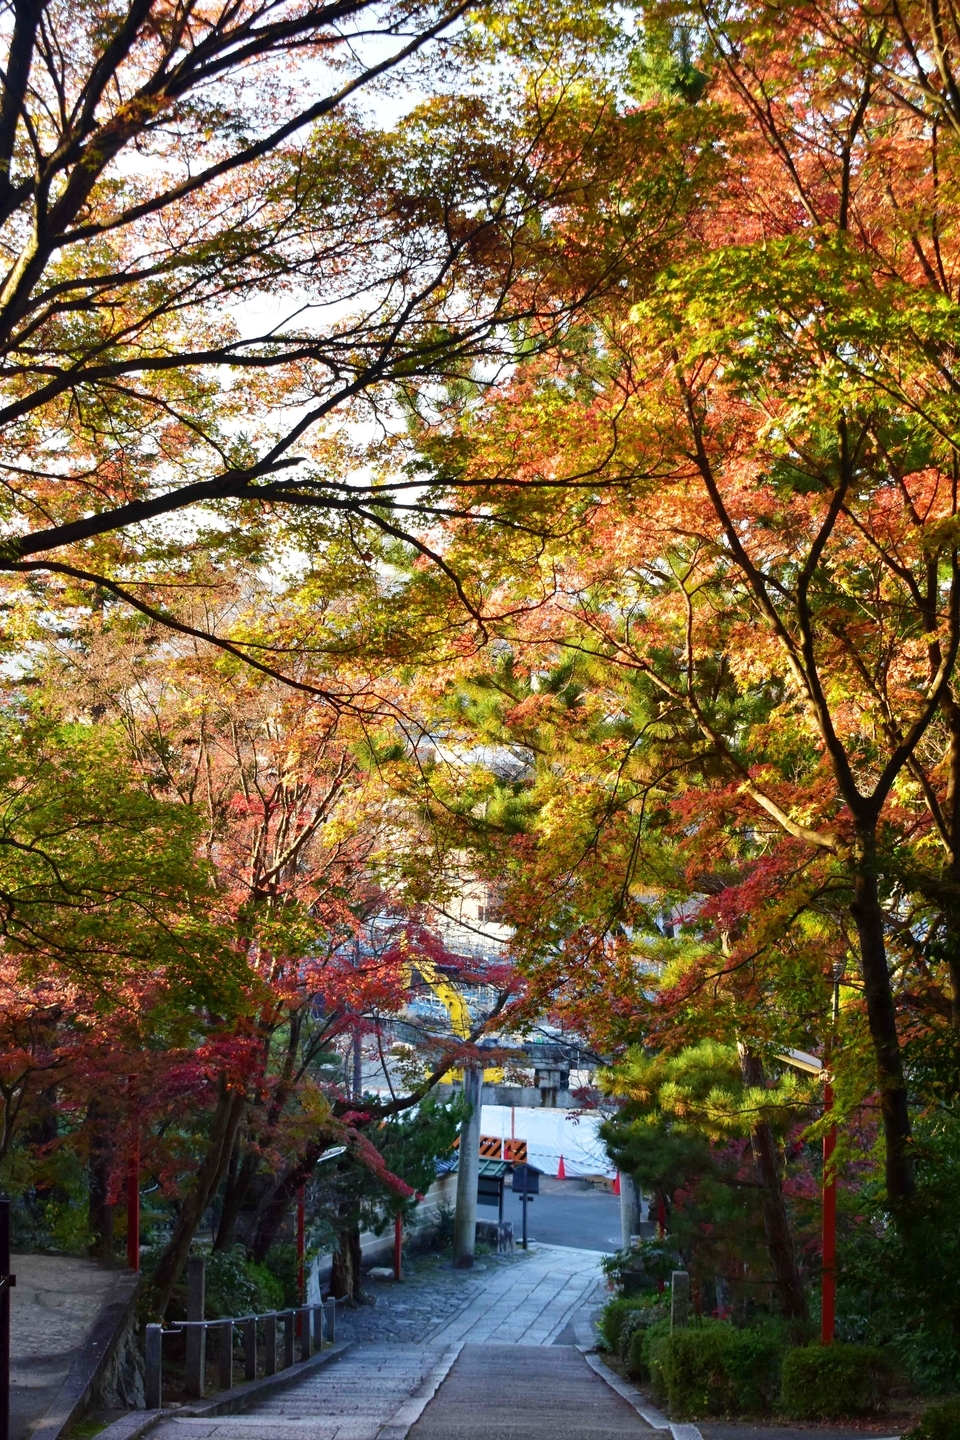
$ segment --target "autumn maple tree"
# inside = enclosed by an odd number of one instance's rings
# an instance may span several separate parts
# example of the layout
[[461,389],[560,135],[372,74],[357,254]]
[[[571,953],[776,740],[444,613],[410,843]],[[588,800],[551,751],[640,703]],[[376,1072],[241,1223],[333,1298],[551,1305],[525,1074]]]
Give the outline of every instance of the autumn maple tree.
[[[123,3],[98,12],[37,3],[14,6],[0,104],[0,209],[6,270],[0,294],[0,441],[6,534],[1,560],[15,595],[55,609],[119,599],[164,624],[213,637],[193,592],[196,566],[215,584],[217,562],[243,557],[250,565],[300,552],[323,574],[340,542],[372,560],[377,538],[444,566],[428,540],[438,510],[416,481],[375,471],[364,452],[438,384],[501,367],[560,336],[583,303],[658,246],[675,208],[670,190],[651,172],[647,207],[630,220],[615,199],[620,171],[616,149],[597,145],[592,121],[579,115],[576,26],[566,35],[553,13],[525,9],[502,19],[455,4],[259,4],[239,7]],[[271,671],[285,671],[286,653],[228,625],[214,642]],[[570,244],[577,215],[601,193],[615,222]],[[522,81],[524,35],[542,37],[532,64],[562,78],[546,88]]]

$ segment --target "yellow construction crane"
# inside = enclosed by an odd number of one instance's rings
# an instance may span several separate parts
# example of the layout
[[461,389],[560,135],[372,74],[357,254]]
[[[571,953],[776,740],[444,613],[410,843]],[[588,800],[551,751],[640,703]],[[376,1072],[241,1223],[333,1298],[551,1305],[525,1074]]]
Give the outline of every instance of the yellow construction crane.
[[[446,976],[436,963],[421,953],[406,960],[402,974],[404,986],[411,989],[413,982],[413,971],[417,972],[438,998],[450,1017],[451,1027],[455,1035],[462,1039],[468,1039],[472,1028],[470,1012],[462,994],[455,984]],[[503,1068],[493,1067],[484,1070],[483,1079],[488,1083],[503,1083]],[[448,1072],[451,1078],[463,1080],[463,1070],[459,1068]]]

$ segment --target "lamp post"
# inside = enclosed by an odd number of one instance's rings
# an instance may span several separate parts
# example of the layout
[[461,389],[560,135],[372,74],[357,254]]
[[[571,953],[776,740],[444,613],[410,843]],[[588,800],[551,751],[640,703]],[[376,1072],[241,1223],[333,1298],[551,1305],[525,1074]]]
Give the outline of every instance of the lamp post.
[[[821,1320],[821,1344],[828,1345],[833,1343],[835,1331],[836,1299],[836,1246],[837,1194],[835,1169],[832,1162],[837,1140],[836,1124],[832,1124],[823,1139],[822,1265]],[[824,1114],[832,1113],[833,1091],[830,1079],[824,1079]]]
[[[836,1294],[836,1255],[837,1195],[835,1171],[832,1163],[837,1137],[836,1125],[832,1124],[825,1134],[823,1141],[823,1160],[821,1250],[822,1283],[821,1290],[821,1345],[831,1345],[835,1337]],[[823,1100],[824,1116],[831,1114],[833,1107],[833,1090],[829,1072],[819,1058],[802,1051],[790,1050],[777,1056],[780,1061],[802,1071],[819,1076],[824,1083]]]

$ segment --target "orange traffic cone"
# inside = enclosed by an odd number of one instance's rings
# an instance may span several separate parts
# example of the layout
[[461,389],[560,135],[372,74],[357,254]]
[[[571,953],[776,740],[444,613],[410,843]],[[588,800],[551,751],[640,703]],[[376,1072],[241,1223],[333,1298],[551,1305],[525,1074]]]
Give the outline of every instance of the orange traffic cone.
[[613,1194],[619,1196],[621,1192],[620,1174],[619,1170],[616,1174],[613,1184],[612,1191]]
[[557,1174],[557,1178],[561,1180],[566,1179],[566,1175],[563,1155],[561,1154],[559,1158],[559,1162]]

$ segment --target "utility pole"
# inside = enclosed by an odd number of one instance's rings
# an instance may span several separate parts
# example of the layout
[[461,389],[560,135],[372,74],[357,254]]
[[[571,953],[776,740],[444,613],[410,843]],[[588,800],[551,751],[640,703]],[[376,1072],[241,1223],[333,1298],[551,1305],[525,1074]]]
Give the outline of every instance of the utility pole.
[[481,1121],[481,1102],[482,1070],[474,1064],[464,1069],[463,1094],[467,1109],[461,1127],[458,1164],[457,1189],[453,1245],[455,1268],[471,1268],[473,1263],[475,1243]]

